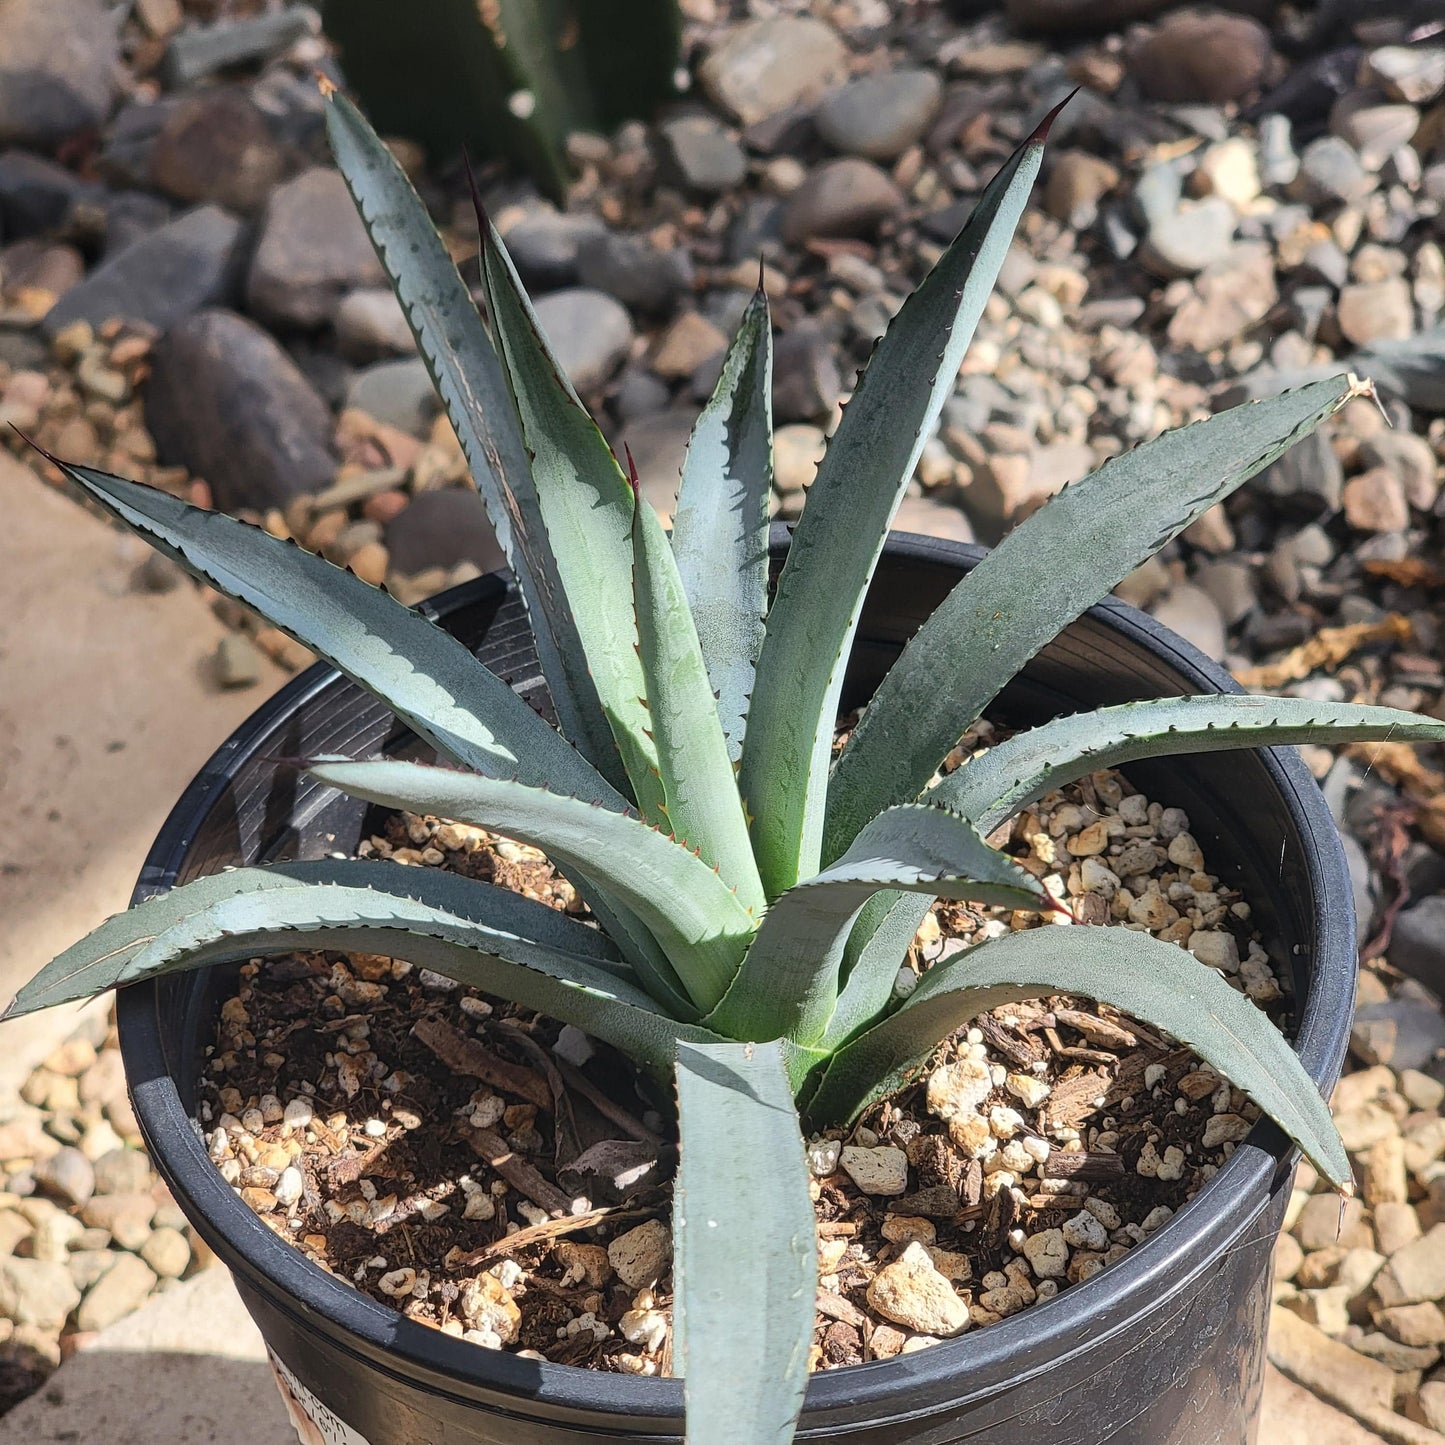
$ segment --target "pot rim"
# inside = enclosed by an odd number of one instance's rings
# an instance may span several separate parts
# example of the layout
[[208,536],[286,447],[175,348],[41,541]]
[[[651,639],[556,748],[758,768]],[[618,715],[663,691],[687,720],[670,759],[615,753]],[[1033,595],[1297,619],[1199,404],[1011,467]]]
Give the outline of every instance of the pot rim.
[[[552,1411],[673,1420],[683,1415],[683,1381],[599,1372],[490,1352],[407,1319],[319,1268],[265,1225],[220,1178],[164,1064],[156,981],[147,979],[119,991],[117,1007],[121,1042],[137,1115],[156,1162],[201,1219],[222,1256],[241,1259],[270,1286],[269,1296],[299,1319],[318,1315],[329,1323],[345,1349],[412,1383],[421,1375],[462,1401],[484,1391],[517,1396]],[[1214,1177],[1163,1226],[1101,1274],[1011,1318],[909,1355],[811,1375],[802,1425],[815,1413],[893,1406],[897,1420],[931,1409],[906,1403],[914,1388],[947,1376],[974,1375],[980,1393],[1026,1379],[1130,1326],[1143,1307],[1180,1293],[1250,1224],[1293,1167],[1295,1148],[1275,1125],[1262,1119]],[[1316,937],[1314,969],[1354,969],[1355,946],[1351,883],[1341,841],[1319,787],[1294,748],[1258,749],[1301,841]],[[319,662],[278,691],[232,733],[182,793],[149,853],[133,901],[170,887],[203,819],[276,720],[314,699],[340,679],[337,670]],[[1207,691],[1241,692],[1229,674],[1190,643],[1133,607],[1109,597],[1088,612]],[[1348,1041],[1349,1011],[1331,1011],[1317,971],[1292,1044],[1320,1089],[1329,1090],[1339,1075]],[[984,554],[977,546],[895,531],[889,534],[888,552],[907,561],[949,566]],[[450,589],[420,606],[433,619],[507,591],[506,573],[493,573]],[[955,1399],[974,1393],[952,1384]]]

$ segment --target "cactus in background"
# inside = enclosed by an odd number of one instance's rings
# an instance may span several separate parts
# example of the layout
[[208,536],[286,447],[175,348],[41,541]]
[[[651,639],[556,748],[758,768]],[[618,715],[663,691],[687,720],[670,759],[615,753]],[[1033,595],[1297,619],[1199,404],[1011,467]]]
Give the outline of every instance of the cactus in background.
[[681,26],[676,0],[415,0],[400,9],[393,0],[327,0],[323,7],[324,29],[339,48],[345,77],[379,131],[419,140],[435,158],[449,155],[464,145],[477,154],[506,157],[527,168],[546,192],[559,197],[568,179],[565,138],[574,129],[608,133],[624,120],[646,116],[673,93]]

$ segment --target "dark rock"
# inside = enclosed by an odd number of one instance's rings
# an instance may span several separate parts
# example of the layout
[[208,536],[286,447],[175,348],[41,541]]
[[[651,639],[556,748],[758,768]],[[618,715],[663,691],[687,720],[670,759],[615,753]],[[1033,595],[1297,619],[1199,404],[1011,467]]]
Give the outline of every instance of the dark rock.
[[204,307],[229,299],[238,288],[243,223],[214,205],[195,209],[141,239],[95,269],[81,284],[70,291],[46,316],[44,326],[50,335],[76,319],[98,324],[116,317],[144,323],[164,331]]
[[836,405],[842,385],[831,340],[817,323],[805,320],[783,332],[775,339],[773,400],[777,422],[811,421],[828,415]]
[[419,493],[387,527],[385,538],[392,567],[401,574],[414,574],[435,566],[451,568],[463,562],[472,562],[484,573],[503,567],[506,562],[477,493],[470,487]]
[[1285,503],[1294,514],[1311,518],[1338,511],[1341,505],[1343,485],[1343,468],[1327,437],[1317,430],[1295,445],[1263,472],[1252,485]]
[[670,399],[670,391],[667,385],[642,368],[632,367],[625,371],[612,398],[613,409],[622,421],[627,422],[667,409]]
[[1370,376],[1385,394],[1401,399],[1410,409],[1436,415],[1445,414],[1445,326],[1437,326],[1433,329],[1403,340],[1377,342],[1349,358],[1349,366],[1360,374]]
[[629,351],[633,336],[632,323],[625,309],[609,295],[597,290],[570,288],[540,298],[535,305],[536,316],[560,364],[579,392],[591,392],[607,382]]
[[627,305],[652,314],[666,313],[693,284],[693,268],[688,252],[682,248],[663,250],[657,248],[645,236],[604,233],[584,238],[578,249],[578,275],[583,285],[606,293]]
[[823,21],[809,17],[784,16],[749,22],[730,29],[699,67],[699,79],[707,96],[732,118],[747,126],[794,107],[813,103],[846,75],[847,51],[837,32]]
[[1427,987],[1438,997],[1445,997],[1445,895],[1421,899],[1401,912],[1395,920],[1386,956],[1390,964]]
[[1318,129],[1339,97],[1354,87],[1364,52],[1358,45],[1303,60],[1291,66],[1282,81],[1271,89],[1245,113],[1248,118],[1279,113],[1296,127],[1309,132]]
[[204,310],[169,332],[156,346],[145,396],[147,424],[163,461],[183,465],[210,483],[217,507],[228,511],[286,505],[294,497],[324,488],[332,479],[336,465],[330,449],[331,413],[324,401],[273,339],[253,323],[229,311]]
[[105,220],[104,257],[111,259],[132,244],[166,226],[174,217],[173,207],[162,198],[144,191],[123,190],[105,192],[101,202]]
[[70,170],[47,158],[24,151],[11,149],[0,154],[0,229],[6,240],[11,241],[42,233],[58,233],[67,230],[72,211],[78,202],[96,198],[99,188],[84,181]]
[[783,245],[782,230],[785,211],[783,202],[777,198],[753,196],[746,198],[727,232],[727,255],[730,262],[755,261],[770,249]]
[[1434,1061],[1438,1051],[1445,1047],[1445,1020],[1442,1016],[1439,1001],[1413,980],[1407,980],[1392,999],[1358,1007],[1355,1012],[1351,1038],[1353,1047],[1371,1064],[1382,1063],[1396,1070],[1428,1068]]
[[1173,103],[1220,104],[1239,99],[1257,90],[1265,78],[1272,59],[1269,31],[1249,17],[1215,12],[1184,12],[1164,19],[1153,33],[1130,51],[1129,68],[1144,94],[1153,99]]
[[105,120],[116,92],[119,52],[116,22],[98,0],[0,0],[0,142],[52,147],[81,130],[98,125]]
[[331,320],[341,296],[351,289],[382,286],[386,279],[339,170],[315,166],[276,188],[266,207],[261,234],[247,280],[247,306],[258,318],[278,327],[315,328]]
[[164,83],[171,88],[181,88],[223,68],[258,60],[280,52],[311,32],[315,23],[314,13],[308,6],[294,5],[272,13],[238,20],[230,20],[206,27],[184,29],[171,40],[162,63],[161,73]]
[[928,68],[877,72],[859,77],[826,97],[817,109],[814,122],[822,139],[842,153],[882,162],[893,161],[922,136],[939,110],[943,88],[936,72]]
[[286,170],[286,155],[273,137],[263,115],[239,87],[225,87],[190,96],[169,113],[156,136],[150,154],[150,174],[153,187],[177,200],[190,203],[213,201],[243,215],[259,210]]
[[747,173],[747,158],[736,138],[715,120],[707,116],[696,115],[679,117],[662,123],[658,129],[663,155],[663,177],[688,189],[711,195],[727,191],[741,184]]
[[183,103],[178,97],[163,100],[129,103],[121,108],[108,128],[96,165],[103,178],[114,187],[145,188],[151,185],[151,159],[157,138],[168,120]]
[[1149,19],[1172,4],[1176,0],[1007,0],[1006,11],[1009,20],[1018,30],[1048,34],[1076,34],[1115,29],[1132,22]]
[[505,245],[524,284],[532,291],[546,291],[575,284],[578,279],[578,255],[584,241],[601,237],[607,228],[592,214],[568,214],[540,208],[512,225],[504,235]]
[[874,233],[885,218],[898,214],[905,202],[902,192],[886,173],[868,161],[850,157],[831,161],[817,168],[787,202],[782,229],[786,242],[796,245],[817,237],[840,238],[865,237]]

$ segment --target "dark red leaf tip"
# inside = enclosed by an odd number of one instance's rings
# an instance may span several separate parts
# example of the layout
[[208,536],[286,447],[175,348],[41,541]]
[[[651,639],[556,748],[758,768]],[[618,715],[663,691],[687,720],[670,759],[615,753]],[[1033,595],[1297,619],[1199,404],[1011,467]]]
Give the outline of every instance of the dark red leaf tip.
[[463,157],[472,201],[484,245],[490,226],[490,220],[484,203],[481,197],[475,172],[468,147],[463,145]]
[[627,463],[627,478],[633,490],[635,496],[640,495],[639,474],[629,445],[624,441],[624,451]]
[[1079,91],[1080,87],[1075,87],[1055,106],[1047,113],[1027,139],[1026,144],[1043,144],[1047,142],[1053,124],[1062,111]]

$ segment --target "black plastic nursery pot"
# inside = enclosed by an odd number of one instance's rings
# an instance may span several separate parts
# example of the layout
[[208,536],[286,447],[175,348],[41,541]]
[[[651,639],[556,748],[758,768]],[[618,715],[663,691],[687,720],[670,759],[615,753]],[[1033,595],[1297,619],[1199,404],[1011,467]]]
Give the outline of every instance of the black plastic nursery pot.
[[[1242,1445],[1255,1437],[1268,1315],[1271,1249],[1284,1212],[1295,1153],[1275,1126],[1261,1122],[1197,1197],[1124,1259],[1092,1279],[1003,1322],[900,1358],[813,1376],[797,1438],[877,1444],[1084,1445],[1110,1440],[1136,1445]],[[138,1118],[155,1162],[198,1231],[230,1269],[267,1342],[294,1412],[313,1421],[316,1440],[343,1445],[538,1445],[548,1442],[682,1439],[682,1382],[593,1372],[487,1351],[403,1318],[307,1261],[244,1206],[209,1161],[197,1117],[197,1079],[232,972],[209,970],[131,986],[119,998],[120,1039]],[[1295,1045],[1311,1077],[1327,1091],[1342,1065],[1353,998],[1356,954],[1349,875],[1337,833],[1317,786],[1292,750],[1265,750],[1164,760],[1126,770],[1150,797],[1185,808],[1214,868],[1245,891],[1274,959],[1289,962]],[[360,840],[366,807],[268,760],[320,753],[372,754],[409,737],[383,706],[321,665],[296,678],[227,741],[180,799],[150,854],[136,898],[222,867],[350,850]],[[1234,689],[1229,677],[1191,646],[1139,612],[1111,601],[1094,609],[1043,652],[1001,699],[994,715],[1013,724],[1147,696]],[[982,550],[894,533],[869,592],[849,672],[847,706],[865,700],[907,640]],[[545,697],[522,609],[500,576],[457,587],[431,603],[433,614],[527,696]]]

